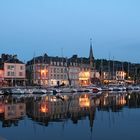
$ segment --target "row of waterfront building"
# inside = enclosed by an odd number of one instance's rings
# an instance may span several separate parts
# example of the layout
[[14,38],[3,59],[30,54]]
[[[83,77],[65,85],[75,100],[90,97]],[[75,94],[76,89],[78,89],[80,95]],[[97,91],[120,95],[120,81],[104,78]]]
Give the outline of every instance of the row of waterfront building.
[[[89,85],[94,82],[98,83],[102,80],[108,80],[109,78],[109,73],[104,71],[102,73],[96,70],[94,66],[94,59],[92,47],[92,44],[90,44],[90,51],[89,56],[88,58],[84,57],[78,57],[77,55],[73,55],[73,56],[69,58],[56,56],[56,57],[49,56],[45,53],[44,55],[40,56],[34,57],[25,64],[17,58],[17,55],[2,54],[0,60],[0,85],[7,85],[11,86],[20,85],[33,85],[58,86],[65,85],[78,86]],[[121,81],[125,79],[126,73],[125,71],[116,71],[115,80],[121,80]]]

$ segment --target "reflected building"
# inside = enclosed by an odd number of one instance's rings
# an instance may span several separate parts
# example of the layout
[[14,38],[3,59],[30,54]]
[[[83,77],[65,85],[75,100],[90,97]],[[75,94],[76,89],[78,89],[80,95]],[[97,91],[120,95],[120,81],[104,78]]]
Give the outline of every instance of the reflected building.
[[89,123],[92,128],[95,114],[95,110],[94,101],[91,100],[89,95],[85,94],[82,95],[76,95],[72,97],[67,98],[67,100],[55,99],[55,97],[53,96],[47,96],[43,99],[39,101],[36,101],[36,102],[33,100],[29,102],[27,102],[27,115],[33,119],[34,121],[41,122],[39,123],[43,125],[47,125],[50,123],[48,122],[63,121],[69,119],[71,119],[74,124],[79,122],[77,121],[80,120],[85,119],[88,115],[89,117]]
[[[33,119],[33,120],[40,121],[46,124],[48,124],[49,121],[54,120],[60,120],[60,121],[64,119],[65,118],[67,114],[68,102],[64,101],[60,99],[56,99],[56,97],[54,96],[46,96],[45,99],[38,101],[33,101],[35,100],[28,102],[27,103],[27,115]],[[48,99],[49,97],[49,101]]]
[[128,93],[126,97],[126,102],[128,107],[131,108],[140,108],[140,94],[137,92],[133,92],[135,93]]
[[101,96],[99,100],[98,99],[98,104],[97,106],[98,110],[107,111],[109,112],[111,110],[113,112],[117,112],[122,110],[123,106],[127,105],[126,104],[126,98],[125,100],[126,95],[124,94],[119,94],[115,93],[117,94],[111,94],[109,93],[105,96]]
[[23,118],[26,114],[26,104],[21,102],[17,103],[13,102],[14,103],[10,103],[6,100],[4,100],[0,102],[0,120],[1,120],[3,124],[1,125],[4,127],[10,127],[13,123],[16,127],[18,124],[18,120]]
[[1,116],[4,112],[4,105],[1,101],[0,103],[0,114]]
[[26,114],[26,107],[25,103],[15,103],[11,104],[5,104],[4,107],[4,118],[5,120],[18,119],[24,117]]

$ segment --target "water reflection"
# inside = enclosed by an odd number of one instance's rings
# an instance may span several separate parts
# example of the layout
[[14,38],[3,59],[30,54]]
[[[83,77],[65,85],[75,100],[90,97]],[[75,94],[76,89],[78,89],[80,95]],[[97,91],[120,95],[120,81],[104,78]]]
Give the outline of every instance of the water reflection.
[[17,102],[19,101],[11,96],[1,96],[0,101],[0,119],[3,123],[2,124],[3,127],[11,127],[12,125],[12,124],[16,126],[18,125],[18,120],[23,118],[26,114],[26,105],[25,103],[20,101],[21,102]]
[[126,104],[126,100],[127,94],[122,93],[124,94],[119,93],[119,94],[116,93],[112,94],[106,93],[98,99],[97,98],[96,103],[98,110],[110,111],[111,110],[112,112],[116,112],[121,111]]
[[[98,95],[86,93],[59,96],[59,97],[51,95],[39,96],[30,97],[22,96],[0,96],[0,120],[2,123],[2,127],[12,127],[14,126],[19,127],[19,123],[22,119],[23,121],[27,118],[33,122],[40,126],[44,126],[50,128],[51,123],[55,123],[56,126],[58,122],[65,122],[69,120],[70,121],[74,124],[79,124],[81,120],[86,120],[86,124],[87,124],[90,131],[93,132],[95,121],[98,120],[98,119],[100,112],[110,112],[114,113],[121,112],[126,108],[139,108],[140,106],[140,94],[138,93],[111,93],[105,92],[103,93]],[[94,131],[97,129],[97,125],[96,128]],[[22,132],[22,126],[20,129],[21,129]],[[69,122],[68,125],[70,125]],[[82,128],[79,129],[82,130]],[[76,134],[79,135],[81,134]]]
[[[55,122],[64,121],[68,119],[71,119],[74,124],[78,123],[78,121],[87,116],[89,116],[90,123],[91,122],[93,122],[94,117],[96,108],[94,102],[94,101],[90,96],[89,94],[80,94],[82,95],[77,94],[77,95],[70,96],[66,96],[65,99],[66,100],[58,99],[57,97],[57,99],[53,96],[47,96],[43,98],[40,100],[36,100],[36,101],[33,99],[27,101],[26,103],[27,109],[27,113],[28,117],[33,118],[31,119],[40,123],[38,124],[46,125],[46,127],[49,123],[50,122]],[[91,128],[93,125],[94,124],[91,124]]]

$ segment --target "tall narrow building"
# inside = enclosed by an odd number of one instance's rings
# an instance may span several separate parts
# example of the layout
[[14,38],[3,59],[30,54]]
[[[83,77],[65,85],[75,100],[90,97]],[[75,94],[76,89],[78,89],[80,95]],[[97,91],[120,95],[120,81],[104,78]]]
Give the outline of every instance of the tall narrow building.
[[90,38],[90,48],[89,59],[90,65],[90,69],[93,69],[94,67],[94,59],[92,46],[92,38]]

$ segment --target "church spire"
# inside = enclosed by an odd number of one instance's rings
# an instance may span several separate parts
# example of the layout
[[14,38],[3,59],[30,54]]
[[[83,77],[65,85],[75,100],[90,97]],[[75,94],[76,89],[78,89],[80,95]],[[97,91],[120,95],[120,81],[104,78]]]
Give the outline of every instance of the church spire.
[[90,51],[89,55],[90,67],[93,68],[94,59],[92,47],[92,38],[90,38]]
[[93,58],[93,54],[92,45],[92,38],[90,38],[90,51],[89,58]]

